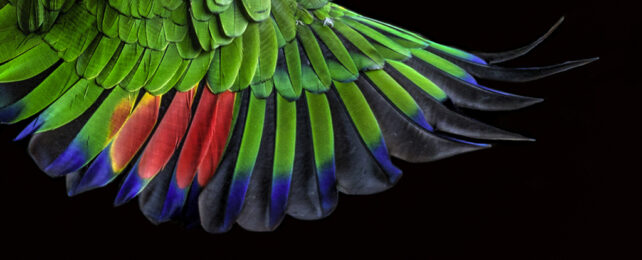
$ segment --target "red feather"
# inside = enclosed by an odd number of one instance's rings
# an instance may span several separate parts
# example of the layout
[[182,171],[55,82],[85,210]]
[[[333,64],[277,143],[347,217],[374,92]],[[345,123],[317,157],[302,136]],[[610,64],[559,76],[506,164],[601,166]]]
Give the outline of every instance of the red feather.
[[151,133],[158,119],[161,97],[149,94],[145,94],[130,117],[126,122],[115,139],[111,147],[110,154],[112,165],[113,172],[119,172],[123,170],[132,159],[145,142]]
[[141,178],[146,179],[152,178],[161,171],[171,158],[186,132],[191,118],[191,109],[196,89],[195,86],[192,90],[185,92],[177,92],[171,104],[149,143],[142,155],[138,167],[138,173]]
[[[236,94],[232,92],[224,92],[217,95],[217,99],[213,113],[210,135],[209,146],[207,147],[207,151],[198,165],[198,182],[201,187],[205,186],[213,175],[222,155],[229,136],[234,109],[234,106]],[[190,183],[193,178],[193,174],[189,179]]]
[[218,96],[208,91],[204,91],[199,101],[198,107],[188,133],[179,158],[177,163],[176,176],[178,187],[182,189],[186,188],[192,181],[198,166],[205,156],[210,144],[216,116],[216,107]]

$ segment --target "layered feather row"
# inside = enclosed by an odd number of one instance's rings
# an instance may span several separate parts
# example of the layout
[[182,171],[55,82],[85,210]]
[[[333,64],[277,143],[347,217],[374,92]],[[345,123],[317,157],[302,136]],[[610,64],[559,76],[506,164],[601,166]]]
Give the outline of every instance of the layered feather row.
[[209,232],[226,232],[236,223],[252,231],[274,230],[287,214],[300,219],[317,219],[329,215],[337,205],[339,191],[348,194],[373,194],[394,186],[402,172],[391,163],[390,156],[413,162],[426,162],[489,147],[488,142],[500,140],[524,141],[530,139],[482,123],[456,112],[460,108],[488,111],[514,110],[538,103],[539,99],[510,94],[480,85],[475,78],[506,81],[529,81],[589,63],[585,60],[538,68],[507,69],[493,64],[524,55],[550,34],[528,46],[504,53],[475,55],[427,40],[417,34],[357,14],[324,0],[281,0],[43,1],[33,0],[4,3],[0,12],[0,122],[15,123],[36,116],[17,139],[32,135],[29,151],[40,168],[52,177],[66,176],[69,196],[107,185],[124,175],[115,204],[120,205],[138,196],[141,210],[154,223],[176,220],[201,225]]

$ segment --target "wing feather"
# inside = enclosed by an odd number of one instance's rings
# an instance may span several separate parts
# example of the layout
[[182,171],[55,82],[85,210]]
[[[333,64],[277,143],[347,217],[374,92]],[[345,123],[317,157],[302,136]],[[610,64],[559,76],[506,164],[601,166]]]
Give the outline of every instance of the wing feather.
[[110,1],[28,0],[0,2],[0,123],[14,123],[36,116],[16,139],[21,139],[33,134],[28,150],[38,166],[53,177],[66,176],[69,196],[105,186],[124,174],[115,202],[118,206],[138,196],[140,209],[153,224],[177,219],[189,226],[199,224],[210,233],[228,232],[235,223],[251,231],[273,231],[287,215],[301,219],[318,219],[328,216],[336,208],[339,194],[373,194],[394,186],[402,172],[392,164],[391,156],[412,162],[427,162],[490,147],[493,141],[528,141],[532,139],[482,123],[461,113],[461,108],[485,111],[510,111],[530,106],[543,100],[495,90],[479,83],[477,79],[514,82],[532,81],[587,64],[596,59],[572,61],[556,65],[528,68],[508,68],[496,64],[525,55],[553,33],[561,21],[535,42],[518,49],[497,53],[472,53],[428,40],[419,34],[361,15],[325,0],[216,0]]

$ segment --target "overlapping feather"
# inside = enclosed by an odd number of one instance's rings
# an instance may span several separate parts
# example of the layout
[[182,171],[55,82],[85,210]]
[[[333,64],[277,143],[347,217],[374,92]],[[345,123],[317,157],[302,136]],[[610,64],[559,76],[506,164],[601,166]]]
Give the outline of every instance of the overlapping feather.
[[390,156],[413,162],[426,162],[489,147],[487,143],[498,140],[527,140],[531,139],[481,123],[456,112],[457,108],[491,111],[519,109],[541,101],[488,88],[478,83],[477,78],[517,82],[537,79],[586,64],[593,60],[581,60],[547,67],[510,69],[493,64],[522,56],[550,35],[551,31],[531,45],[510,52],[473,54],[434,42],[400,28],[358,14],[324,0],[85,0],[81,1],[27,0],[0,5],[0,122],[14,123],[39,114],[17,139],[32,135],[29,152],[41,169],[51,176],[66,176],[69,196],[104,186],[125,174],[115,204],[122,204],[138,196],[141,210],[154,224],[177,219],[189,224],[200,223],[208,232],[226,232],[236,223],[251,231],[275,230],[286,214],[301,219],[317,219],[329,215],[337,205],[339,191],[348,194],[373,194],[394,186],[402,172],[391,163]]

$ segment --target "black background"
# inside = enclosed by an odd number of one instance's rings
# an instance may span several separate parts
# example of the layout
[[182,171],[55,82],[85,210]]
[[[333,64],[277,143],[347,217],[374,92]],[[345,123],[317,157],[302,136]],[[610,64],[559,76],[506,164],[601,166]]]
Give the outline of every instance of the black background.
[[128,259],[132,254],[167,257],[172,253],[213,259],[242,258],[251,256],[288,258],[355,257],[377,257],[447,259],[511,258],[516,259],[601,259],[607,257],[638,259],[631,252],[640,245],[640,175],[638,167],[630,167],[639,161],[636,100],[639,87],[639,51],[642,20],[632,6],[618,5],[613,1],[477,1],[470,3],[455,1],[336,1],[360,13],[416,31],[435,41],[469,50],[500,51],[521,46],[537,38],[563,15],[567,20],[552,37],[530,55],[506,65],[513,66],[547,65],[567,60],[600,56],[601,60],[586,67],[534,82],[521,84],[482,82],[506,91],[546,98],[544,103],[517,112],[484,114],[481,120],[538,139],[536,143],[498,144],[495,148],[427,164],[412,164],[394,161],[406,174],[396,187],[381,194],[361,197],[341,196],[338,209],[327,219],[311,222],[288,219],[273,233],[251,233],[236,227],[225,235],[212,235],[199,230],[185,230],[174,224],[152,225],[138,211],[136,202],[117,208],[111,206],[118,185],[72,198],[66,197],[63,179],[51,179],[39,171],[26,152],[26,142],[9,142],[23,126],[0,126],[1,182],[0,250],[4,253],[17,252],[24,256],[43,253],[49,256],[120,256]]

